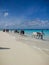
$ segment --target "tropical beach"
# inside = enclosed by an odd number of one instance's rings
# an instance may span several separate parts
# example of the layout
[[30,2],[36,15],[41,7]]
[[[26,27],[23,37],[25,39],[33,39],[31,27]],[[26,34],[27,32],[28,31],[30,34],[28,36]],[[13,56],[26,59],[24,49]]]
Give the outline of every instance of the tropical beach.
[[49,0],[0,0],[0,65],[49,65]]
[[0,38],[1,36],[0,41],[0,65],[49,65],[49,41],[45,41],[36,39],[33,38],[32,40],[31,37],[29,37],[23,36],[17,33],[9,32],[4,32],[0,31]]

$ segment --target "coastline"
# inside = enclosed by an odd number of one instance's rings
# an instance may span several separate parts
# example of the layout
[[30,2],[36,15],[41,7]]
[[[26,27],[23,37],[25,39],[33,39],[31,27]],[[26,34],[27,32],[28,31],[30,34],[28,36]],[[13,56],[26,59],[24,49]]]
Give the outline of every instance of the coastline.
[[[49,65],[49,43],[48,45],[49,41],[45,41],[39,40],[33,38],[20,35],[16,34],[8,33],[0,31],[0,38],[1,36],[0,41],[0,47],[4,47],[5,48],[5,47],[10,49],[1,49],[0,50],[0,65]],[[45,51],[45,49],[46,49],[46,50]]]
[[42,39],[36,39],[30,36],[23,36],[19,34],[15,33],[8,33],[11,35],[15,37],[16,41],[19,41],[32,47],[33,48],[37,48],[35,49],[41,50],[45,52],[48,52],[48,56],[49,54],[49,40],[45,39],[41,40]]

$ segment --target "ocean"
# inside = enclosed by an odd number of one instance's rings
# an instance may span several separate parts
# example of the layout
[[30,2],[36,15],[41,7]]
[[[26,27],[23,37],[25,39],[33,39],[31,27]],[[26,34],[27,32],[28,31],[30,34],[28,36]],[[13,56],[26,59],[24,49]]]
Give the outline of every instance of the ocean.
[[[25,33],[25,35],[30,36],[32,36],[32,33],[35,32],[41,32],[43,30],[41,29],[23,29]],[[49,29],[43,29],[44,35],[43,34],[44,39],[49,40]],[[12,30],[16,30],[14,29],[8,29],[12,31]],[[22,29],[17,29],[19,31]],[[2,29],[0,29],[0,30],[4,30]]]
[[[30,30],[26,29],[24,30],[26,35],[31,36],[32,36],[32,33],[35,32],[41,32],[42,30],[43,29],[28,29]],[[48,29],[44,29],[43,32],[44,32],[44,36],[43,34],[44,39],[49,40],[49,30]]]

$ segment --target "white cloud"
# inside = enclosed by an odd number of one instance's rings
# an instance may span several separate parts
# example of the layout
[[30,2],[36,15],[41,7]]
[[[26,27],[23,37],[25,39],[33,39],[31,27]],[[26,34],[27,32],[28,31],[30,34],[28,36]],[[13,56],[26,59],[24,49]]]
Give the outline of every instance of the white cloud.
[[32,21],[28,21],[21,24],[23,28],[36,28],[34,29],[39,28],[48,28],[49,26],[49,21],[47,20],[34,20]]
[[[3,18],[3,23],[0,22],[0,26],[10,28],[18,28],[23,29],[21,28],[26,29],[37,29],[40,28],[38,29],[43,28],[49,28],[49,20],[44,20],[38,19],[30,20],[29,18],[29,20],[23,17],[16,18],[12,17],[14,18],[10,18],[5,20]],[[7,12],[6,12],[3,14],[8,13],[9,12]],[[5,15],[8,16],[7,14]]]
[[6,12],[4,14],[5,17],[9,15],[8,14],[10,13]]

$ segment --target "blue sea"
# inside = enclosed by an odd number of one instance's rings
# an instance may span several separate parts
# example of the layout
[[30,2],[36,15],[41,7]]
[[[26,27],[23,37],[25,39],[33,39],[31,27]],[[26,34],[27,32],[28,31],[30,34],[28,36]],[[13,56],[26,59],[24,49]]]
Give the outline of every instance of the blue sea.
[[[41,32],[43,30],[41,29],[23,29],[25,33],[25,35],[32,36],[32,33],[35,32]],[[49,40],[49,29],[43,29],[44,34],[43,38],[44,36],[44,39]],[[14,29],[8,29],[12,31],[12,30],[16,30]],[[18,30],[20,30],[19,28]],[[0,30],[1,30],[1,29],[0,28]]]
[[[25,30],[24,30],[26,35],[32,36],[32,33],[35,32],[41,32],[43,30],[40,29],[28,29],[30,30],[27,29]],[[43,31],[44,33],[44,39],[45,39],[49,40],[49,29],[44,29]]]
[[[43,30],[44,36],[43,35],[44,39],[49,40],[49,29],[27,29],[23,29],[25,33],[25,35],[32,36],[32,33],[35,32],[41,32]],[[17,29],[20,31],[22,29]],[[12,29],[10,30],[14,30],[16,29]]]

